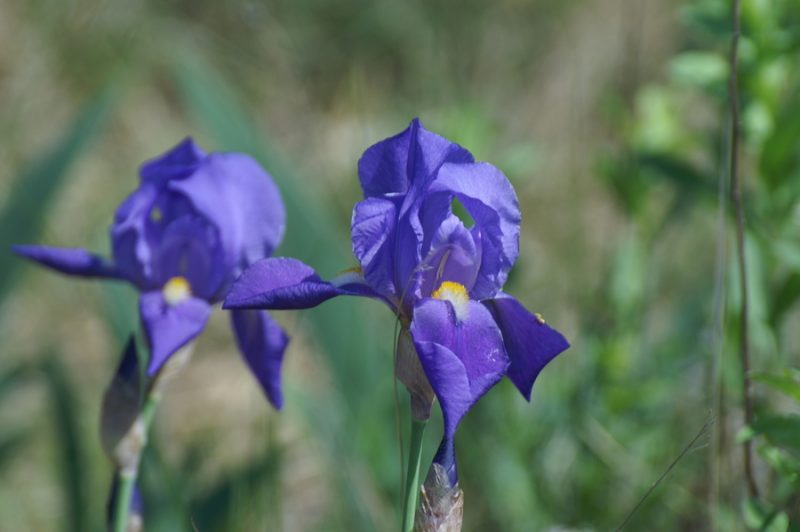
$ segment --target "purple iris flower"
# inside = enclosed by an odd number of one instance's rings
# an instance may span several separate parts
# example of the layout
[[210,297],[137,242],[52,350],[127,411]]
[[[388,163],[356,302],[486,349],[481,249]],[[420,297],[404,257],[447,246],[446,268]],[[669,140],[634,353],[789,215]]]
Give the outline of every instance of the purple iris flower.
[[[142,165],[140,186],[119,206],[110,230],[114,260],[107,260],[82,249],[69,249],[40,246],[15,246],[16,253],[60,272],[78,276],[126,280],[140,291],[139,306],[141,321],[151,349],[148,373],[154,375],[174,353],[199,335],[211,314],[212,305],[221,301],[233,282],[247,266],[270,255],[282,239],[285,225],[285,212],[279,191],[269,174],[250,156],[239,153],[206,153],[188,138],[165,154]],[[231,313],[232,325],[240,351],[272,404],[279,409],[282,405],[280,370],[288,337],[264,310],[235,310]]]
[[[310,267],[292,258],[268,258],[255,263],[235,282],[223,305],[229,309],[292,309],[312,307],[337,295],[358,295],[379,299],[390,307],[410,334],[426,377],[441,404],[444,420],[444,438],[434,461],[445,467],[453,483],[457,480],[453,437],[464,414],[505,374],[529,401],[533,383],[542,368],[569,345],[562,335],[501,290],[518,255],[520,212],[514,189],[502,172],[490,164],[476,161],[466,149],[423,128],[415,119],[406,130],[367,149],[359,162],[359,176],[365,199],[354,206],[351,228],[353,253],[361,265],[326,282]],[[453,209],[456,202],[472,217],[466,224]]]

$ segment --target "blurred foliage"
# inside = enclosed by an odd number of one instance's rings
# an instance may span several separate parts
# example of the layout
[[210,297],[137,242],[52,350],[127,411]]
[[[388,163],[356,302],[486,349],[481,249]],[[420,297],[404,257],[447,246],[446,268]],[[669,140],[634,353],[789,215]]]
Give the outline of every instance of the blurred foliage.
[[[633,515],[625,530],[797,530],[800,525],[800,378],[796,371],[800,331],[800,3],[795,0],[744,0],[740,74],[743,127],[742,171],[747,212],[756,421],[742,430],[737,349],[739,301],[728,186],[727,92],[730,3],[724,0],[570,1],[431,2],[299,1],[58,2],[9,0],[0,4],[0,92],[12,103],[0,111],[1,243],[32,241],[107,250],[106,229],[115,205],[132,189],[136,164],[192,133],[208,149],[243,150],[255,155],[275,177],[287,202],[289,234],[278,254],[298,256],[327,276],[350,266],[348,214],[359,195],[355,163],[364,147],[401,129],[414,116],[502,168],[518,188],[523,214],[522,256],[507,288],[567,333],[573,347],[543,371],[529,406],[507,382],[499,385],[468,415],[458,435],[459,467],[466,499],[465,530],[613,529],[622,523],[641,498],[710,418],[714,423]],[[165,401],[144,460],[141,482],[149,530],[394,530],[399,519],[400,462],[391,361],[393,318],[364,301],[338,301],[285,319],[295,338],[287,357],[286,410],[276,415],[256,390],[230,378],[234,347],[221,326],[204,335],[185,381]],[[0,530],[98,530],[111,471],[96,436],[102,394],[126,337],[137,327],[133,292],[124,286],[90,288],[37,271],[14,277],[21,263],[0,258],[0,327],[7,340],[0,369]],[[760,499],[745,500],[738,441],[755,441]],[[430,461],[439,437],[437,418],[427,434],[424,460]],[[211,375],[238,385],[222,394],[202,378]],[[399,426],[407,427],[405,393],[399,392]]]

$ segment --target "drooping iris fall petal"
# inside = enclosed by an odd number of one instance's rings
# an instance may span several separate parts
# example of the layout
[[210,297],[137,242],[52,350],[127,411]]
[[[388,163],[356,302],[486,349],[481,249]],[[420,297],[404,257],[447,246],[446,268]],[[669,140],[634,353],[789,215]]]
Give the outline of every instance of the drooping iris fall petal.
[[463,416],[475,402],[502,378],[509,364],[504,345],[502,335],[490,313],[483,305],[474,301],[459,303],[464,309],[457,308],[451,302],[433,299],[425,299],[416,306],[410,328],[412,337],[423,367],[434,390],[441,401],[445,422],[445,434],[452,436]]
[[281,370],[285,349],[289,342],[289,338],[279,325],[264,310],[233,310],[230,315],[238,347],[251,371],[259,383],[266,396],[275,408],[280,409],[283,405],[283,398],[281,380]]
[[151,357],[148,368],[148,374],[153,375],[160,369],[169,357],[196,337],[201,333],[211,313],[211,306],[204,300],[189,296],[184,300],[174,304],[165,300],[164,294],[160,291],[141,293],[139,305],[140,316],[145,333],[151,348]]
[[481,304],[473,301],[455,302],[427,299],[416,305],[410,329],[418,355],[429,381],[441,404],[445,424],[443,439],[436,460],[447,469],[454,484],[457,478],[455,466],[454,438],[458,425],[465,414],[483,395],[503,377],[509,364],[501,333],[488,310]]
[[557,331],[546,324],[542,318],[531,313],[516,299],[506,294],[501,294],[501,297],[485,301],[502,333],[507,352],[511,362],[507,374],[523,396],[530,402],[532,388],[536,378],[543,368],[554,358],[569,347],[567,340]]

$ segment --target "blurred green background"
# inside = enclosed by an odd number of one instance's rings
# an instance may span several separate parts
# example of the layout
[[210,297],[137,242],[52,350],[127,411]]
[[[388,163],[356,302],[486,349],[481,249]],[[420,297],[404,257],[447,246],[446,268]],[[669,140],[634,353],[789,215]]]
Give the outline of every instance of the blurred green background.
[[[739,296],[728,186],[727,95],[730,2],[719,0],[647,0],[347,1],[176,1],[0,0],[0,247],[24,242],[108,250],[107,229],[117,204],[136,186],[138,165],[191,134],[206,150],[238,150],[256,155],[280,184],[287,205],[289,232],[278,254],[297,256],[328,276],[353,265],[348,235],[351,206],[360,198],[355,163],[365,147],[403,129],[413,117],[503,169],[517,189],[523,213],[521,254],[507,289],[565,333],[573,345],[541,374],[528,405],[508,381],[498,385],[468,414],[458,434],[460,476],[466,499],[465,530],[608,530],[616,528],[683,449],[686,453],[627,523],[626,530],[798,530],[800,525],[800,381],[796,370],[800,332],[800,9],[798,0],[744,0],[740,83],[743,123],[742,174],[745,184],[756,422],[743,432],[738,353]],[[401,474],[392,371],[392,316],[375,302],[336,300],[312,311],[276,314],[293,337],[285,363],[286,407],[274,413],[238,357],[223,312],[216,312],[187,370],[171,387],[158,414],[142,475],[148,531],[391,530],[398,528]],[[30,266],[4,252],[0,257],[0,530],[101,531],[112,468],[100,449],[98,421],[101,398],[129,332],[137,326],[134,292],[123,286],[69,280]],[[754,439],[759,498],[745,495],[738,440]],[[429,463],[441,433],[437,417],[426,436],[423,464]],[[408,445],[406,394],[400,390],[400,425]]]

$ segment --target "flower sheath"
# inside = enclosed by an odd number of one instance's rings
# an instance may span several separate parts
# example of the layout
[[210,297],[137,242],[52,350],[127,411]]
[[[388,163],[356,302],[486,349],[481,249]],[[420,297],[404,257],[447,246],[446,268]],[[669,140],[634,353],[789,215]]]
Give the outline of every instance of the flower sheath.
[[[518,255],[520,212],[514,188],[500,170],[488,163],[476,162],[466,149],[424,129],[415,119],[406,130],[367,149],[359,162],[359,175],[365,198],[354,206],[351,227],[353,252],[360,266],[326,282],[310,267],[292,258],[269,258],[256,262],[235,282],[223,305],[229,309],[289,309],[310,308],[339,295],[365,296],[383,301],[399,318],[411,337],[424,372],[441,405],[444,419],[444,437],[434,461],[444,467],[454,485],[457,479],[453,437],[460,421],[474,403],[505,375],[510,379],[528,401],[537,375],[548,362],[569,346],[565,338],[501,289]],[[474,223],[466,224],[453,210],[457,202],[468,212]]]
[[[165,154],[142,165],[140,185],[118,208],[110,231],[113,259],[107,260],[82,249],[67,249],[42,246],[15,246],[15,253],[66,274],[128,281],[138,289],[140,318],[150,346],[149,375],[155,374],[173,354],[196,337],[203,329],[215,303],[220,302],[233,282],[247,266],[270,255],[282,239],[285,223],[285,210],[278,190],[272,179],[252,157],[238,153],[205,153],[188,137]],[[282,404],[280,369],[288,337],[264,310],[233,310],[231,314],[232,325],[240,351],[271,403],[279,409]]]

